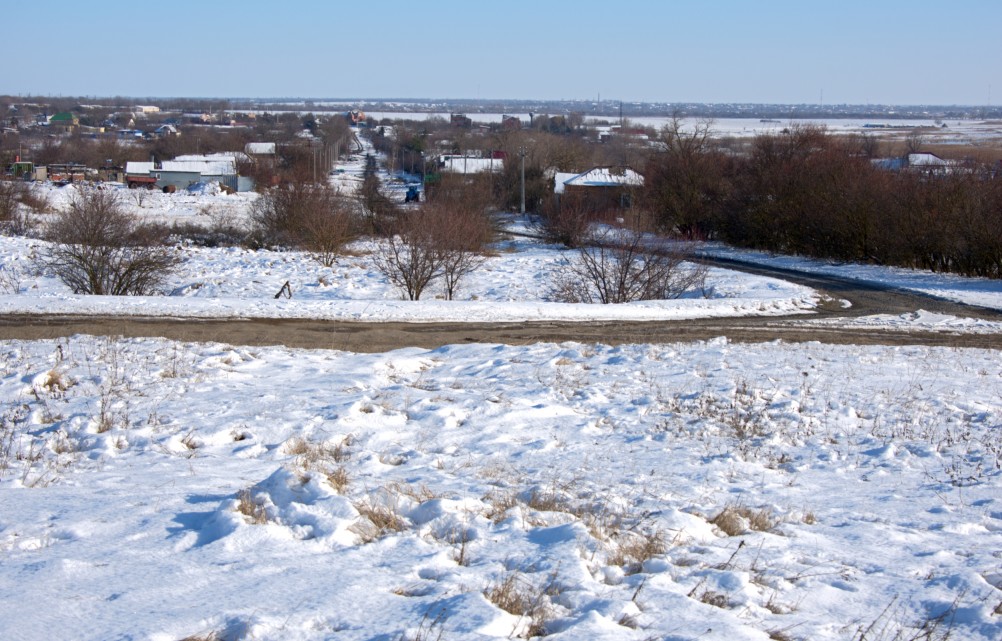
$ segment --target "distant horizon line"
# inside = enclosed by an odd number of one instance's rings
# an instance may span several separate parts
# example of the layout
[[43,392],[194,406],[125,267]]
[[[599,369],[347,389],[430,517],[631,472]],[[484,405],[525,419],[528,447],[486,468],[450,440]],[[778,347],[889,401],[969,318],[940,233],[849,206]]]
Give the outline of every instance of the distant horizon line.
[[21,94],[6,93],[1,95],[6,98],[33,99],[43,98],[64,100],[71,99],[111,100],[115,99],[142,100],[180,100],[239,101],[257,103],[280,102],[302,102],[348,104],[360,102],[383,103],[407,103],[427,105],[431,103],[478,103],[482,104],[505,103],[574,103],[598,105],[633,105],[670,106],[674,105],[733,106],[806,107],[824,108],[839,107],[890,107],[993,108],[992,103],[951,103],[837,102],[826,103],[816,102],[756,102],[752,101],[646,100],[563,98],[502,98],[384,97],[332,97],[284,96],[259,97],[247,96],[214,96],[174,95],[149,96],[120,94],[103,95],[37,94],[33,93]]

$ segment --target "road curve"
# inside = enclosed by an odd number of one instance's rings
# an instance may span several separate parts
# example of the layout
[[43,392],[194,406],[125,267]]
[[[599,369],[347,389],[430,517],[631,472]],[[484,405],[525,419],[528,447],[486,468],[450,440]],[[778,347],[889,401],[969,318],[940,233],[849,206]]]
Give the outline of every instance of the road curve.
[[[333,321],[301,319],[197,319],[150,317],[37,315],[0,315],[0,339],[48,339],[81,334],[133,337],[163,337],[180,341],[219,342],[237,345],[283,345],[288,347],[380,352],[405,347],[437,348],[444,345],[470,342],[516,344],[571,341],[610,344],[684,342],[725,337],[734,342],[762,342],[780,340],[791,342],[815,341],[840,344],[929,345],[1002,349],[1002,334],[983,334],[901,330],[814,323],[817,319],[836,320],[880,313],[898,315],[921,309],[961,317],[972,317],[1002,322],[1002,312],[964,305],[912,293],[829,276],[811,275],[717,259],[705,259],[710,264],[788,280],[811,287],[830,298],[814,314],[779,317],[757,317],[635,322],[414,323]],[[837,301],[846,299],[852,304],[847,309]]]

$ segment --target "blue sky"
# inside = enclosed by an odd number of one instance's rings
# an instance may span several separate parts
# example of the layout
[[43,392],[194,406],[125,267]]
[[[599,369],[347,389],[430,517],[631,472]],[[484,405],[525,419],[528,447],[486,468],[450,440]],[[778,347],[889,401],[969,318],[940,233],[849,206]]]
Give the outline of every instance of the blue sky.
[[247,0],[175,0],[164,3],[48,1],[43,5],[5,0],[3,32],[24,61],[0,72],[0,93],[20,95],[268,97],[595,99],[683,102],[981,104],[1002,102],[1002,1],[788,0],[552,0],[488,2],[481,0],[369,0],[312,2]]

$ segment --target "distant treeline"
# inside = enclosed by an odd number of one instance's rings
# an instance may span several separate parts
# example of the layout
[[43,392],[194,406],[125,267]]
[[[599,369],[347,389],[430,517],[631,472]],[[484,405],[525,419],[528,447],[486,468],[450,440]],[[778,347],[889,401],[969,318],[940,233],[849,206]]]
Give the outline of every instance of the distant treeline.
[[664,150],[650,158],[646,171],[645,206],[662,230],[691,237],[714,238],[742,247],[842,261],[859,261],[1002,279],[1002,180],[997,167],[960,164],[928,171],[915,170],[891,171],[874,166],[866,152],[865,140],[830,135],[818,127],[791,128],[788,133],[758,137],[747,155],[735,155],[714,147],[707,135],[666,129]]

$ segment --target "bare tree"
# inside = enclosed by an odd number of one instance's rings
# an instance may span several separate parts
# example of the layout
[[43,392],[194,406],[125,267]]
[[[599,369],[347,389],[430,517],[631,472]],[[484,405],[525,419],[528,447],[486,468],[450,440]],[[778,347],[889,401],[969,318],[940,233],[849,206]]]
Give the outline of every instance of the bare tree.
[[418,210],[401,214],[398,219],[396,232],[387,239],[383,248],[375,257],[376,269],[381,273],[393,284],[403,290],[409,300],[418,301],[428,285],[442,274],[443,266],[443,255],[437,235],[423,219],[422,212]]
[[615,229],[595,237],[591,244],[580,247],[575,258],[571,260],[559,274],[553,292],[554,298],[566,302],[573,302],[613,304],[644,300],[665,300],[678,298],[688,292],[704,289],[707,268],[688,261],[689,256],[683,245],[668,246],[650,240],[640,233],[632,230]]
[[925,145],[925,138],[920,131],[916,129],[911,131],[906,137],[905,142],[906,154],[920,153]]
[[325,266],[331,266],[343,249],[358,233],[358,214],[353,202],[328,185],[320,185],[304,183],[292,183],[269,191],[256,201],[251,210],[251,223],[259,242],[265,245],[281,245],[304,248]]
[[326,267],[331,267],[344,252],[345,246],[359,236],[361,218],[357,210],[357,202],[337,194],[326,201],[325,206],[305,211],[301,223],[299,232],[300,242],[315,260]]
[[482,212],[459,209],[454,210],[433,206],[426,206],[422,214],[423,222],[428,226],[435,237],[441,254],[441,271],[447,300],[453,300],[460,281],[467,275],[479,268],[488,258],[482,253],[493,232],[490,222]]
[[38,268],[54,274],[75,293],[102,295],[149,295],[157,291],[181,259],[175,250],[163,244],[152,229],[139,226],[136,219],[124,211],[113,192],[94,190],[75,197],[65,211],[61,212],[49,226],[46,237],[52,243],[37,256]]
[[730,187],[727,175],[728,160],[714,145],[710,121],[699,121],[687,127],[677,113],[661,131],[657,152],[650,157],[646,166],[644,203],[656,216],[662,231],[692,238],[705,237],[709,225],[728,196]]

